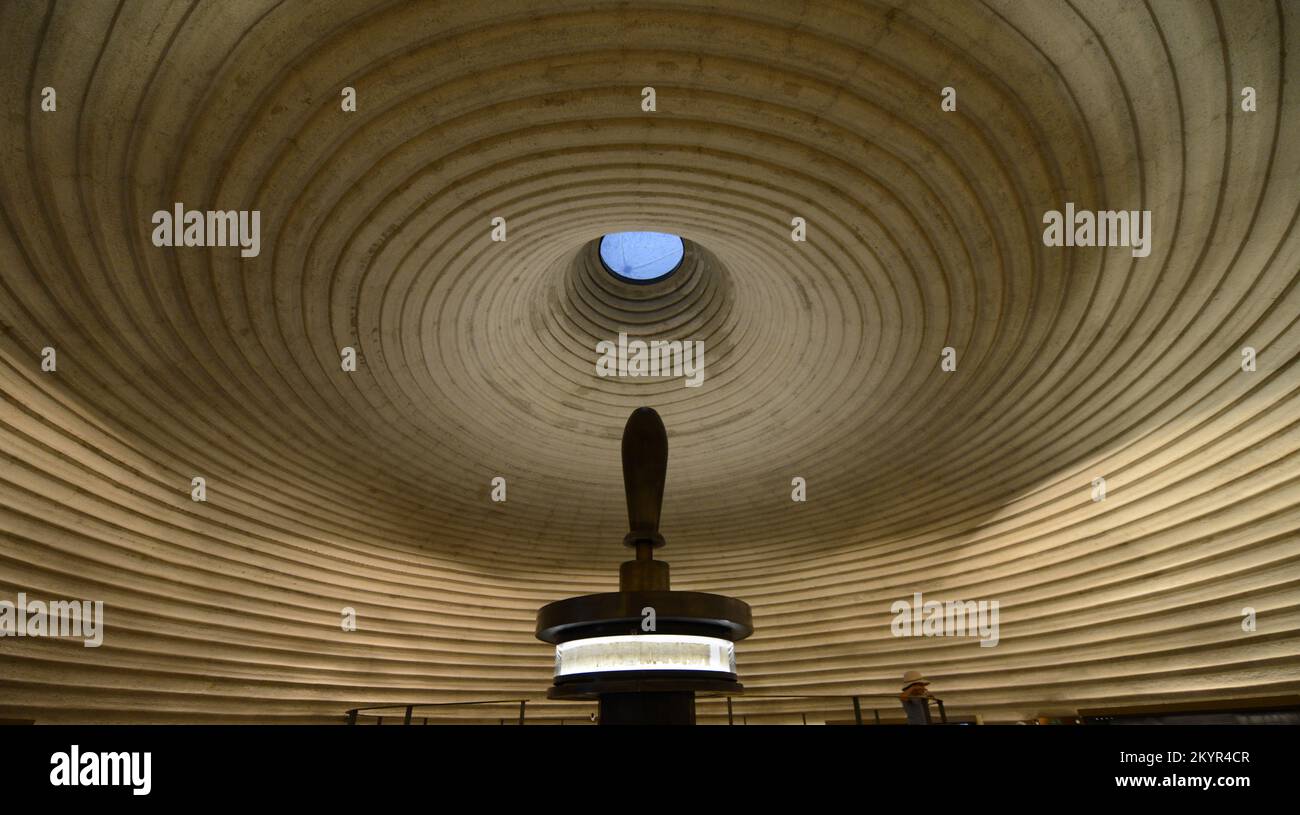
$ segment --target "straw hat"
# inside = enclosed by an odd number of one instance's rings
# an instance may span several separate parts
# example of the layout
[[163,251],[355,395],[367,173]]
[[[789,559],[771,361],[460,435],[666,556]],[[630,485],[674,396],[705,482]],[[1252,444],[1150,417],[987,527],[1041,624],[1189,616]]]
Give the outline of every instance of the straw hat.
[[924,677],[920,671],[912,670],[905,672],[903,677],[904,683],[903,690],[917,684],[926,685],[930,684]]

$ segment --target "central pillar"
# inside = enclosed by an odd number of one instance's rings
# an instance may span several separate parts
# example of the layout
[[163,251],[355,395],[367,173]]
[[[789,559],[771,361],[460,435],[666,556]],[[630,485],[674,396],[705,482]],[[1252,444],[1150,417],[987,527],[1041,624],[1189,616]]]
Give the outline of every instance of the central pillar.
[[578,596],[549,603],[537,612],[536,637],[556,646],[554,682],[547,698],[597,700],[601,725],[695,725],[695,701],[697,693],[737,695],[744,691],[735,670],[734,643],[753,633],[751,609],[742,601],[721,595],[671,590],[669,564],[653,556],[665,542],[659,528],[668,459],[668,440],[663,422],[652,408],[639,408],[629,417],[621,443],[629,530],[622,543],[634,552],[633,558],[620,564],[619,591]]

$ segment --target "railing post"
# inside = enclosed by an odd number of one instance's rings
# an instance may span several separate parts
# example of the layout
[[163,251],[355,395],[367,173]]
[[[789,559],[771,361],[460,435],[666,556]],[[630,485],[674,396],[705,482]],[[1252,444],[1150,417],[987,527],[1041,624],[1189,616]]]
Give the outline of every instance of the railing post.
[[378,716],[377,719],[377,726],[382,726],[383,722],[383,716]]
[[405,707],[405,711],[403,725],[410,725],[412,716],[413,705],[408,705]]
[[520,700],[519,707],[519,711],[518,724],[523,727],[525,720],[525,710],[526,700]]
[[863,723],[859,697],[855,695],[852,697],[855,719],[856,725],[862,725]]
[[946,713],[943,701],[940,699],[936,699],[938,706],[942,723],[947,725],[948,719],[947,721]]
[[727,707],[728,725],[733,725],[734,723],[732,701],[732,697],[728,696],[727,699]]
[[881,723],[879,711],[878,709],[873,709],[874,723],[879,726]]
[[358,711],[357,709],[352,709],[347,712],[347,725],[355,725],[356,723]]

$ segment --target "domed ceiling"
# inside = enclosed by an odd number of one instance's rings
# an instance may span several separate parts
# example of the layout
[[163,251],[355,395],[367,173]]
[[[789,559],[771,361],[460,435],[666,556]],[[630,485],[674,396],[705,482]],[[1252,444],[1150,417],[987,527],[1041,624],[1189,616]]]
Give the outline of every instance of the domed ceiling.
[[[737,652],[742,681],[759,693],[895,693],[904,670],[922,669],[951,711],[1008,719],[1086,708],[1300,692],[1300,232],[1300,11],[1294,3],[495,2],[489,3],[5,3],[0,9],[5,170],[0,180],[0,595],[103,600],[104,644],[26,637],[0,639],[0,716],[54,720],[335,720],[355,705],[539,696],[550,683],[552,650],[533,639],[533,614],[546,601],[614,588],[626,530],[618,442],[629,412],[645,404],[662,414],[671,442],[663,528],[675,588],[725,593],[753,606],[756,633]],[[895,636],[893,605],[919,592],[927,599],[999,602],[999,640]],[[260,250],[155,246],[153,214],[183,209],[259,211]],[[1066,209],[1150,212],[1149,250],[1045,246],[1044,213]],[[703,342],[702,378],[598,376],[598,344],[620,337]],[[599,261],[600,236],[633,229],[682,235],[686,255],[675,274],[641,286],[617,279]]]

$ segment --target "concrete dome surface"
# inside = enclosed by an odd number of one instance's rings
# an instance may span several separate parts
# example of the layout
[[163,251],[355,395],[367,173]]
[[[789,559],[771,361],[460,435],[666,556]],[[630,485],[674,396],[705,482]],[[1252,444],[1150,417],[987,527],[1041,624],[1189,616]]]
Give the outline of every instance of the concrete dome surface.
[[[53,636],[0,638],[0,716],[52,721],[335,721],[351,706],[536,696],[548,686],[554,653],[532,637],[535,610],[563,596],[611,590],[627,550],[618,440],[630,411],[646,404],[663,416],[671,444],[662,527],[675,588],[740,597],[753,608],[755,633],[736,650],[741,679],[754,692],[824,695],[896,693],[906,670],[921,669],[951,710],[1007,720],[1090,708],[1300,693],[1300,56],[1300,5],[1288,2],[616,2],[59,4],[23,0],[0,5],[4,164],[0,195],[0,597],[101,599],[106,630],[99,648]],[[703,378],[598,376],[596,346],[619,336],[704,343]],[[183,209],[260,212],[259,250],[154,245],[151,215]],[[1149,251],[1044,245],[1044,212],[1150,211]],[[601,235],[632,230],[682,236],[685,256],[674,274],[641,286],[611,276],[598,256]],[[895,605],[924,599],[998,602],[998,638],[897,636]],[[753,710],[808,710],[774,698]]]

